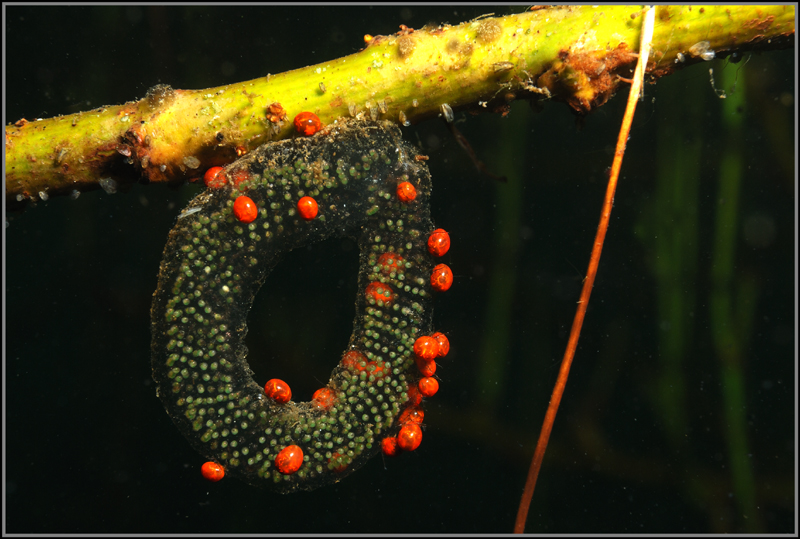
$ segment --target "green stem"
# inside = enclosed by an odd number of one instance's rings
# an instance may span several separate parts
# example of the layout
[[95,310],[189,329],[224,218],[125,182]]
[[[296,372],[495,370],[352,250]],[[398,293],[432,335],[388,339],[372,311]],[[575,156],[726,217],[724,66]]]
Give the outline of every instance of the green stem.
[[[565,102],[582,115],[607,102],[635,62],[639,39],[641,6],[565,6],[472,21],[373,38],[364,50],[349,56],[276,75],[205,90],[173,90],[165,86],[153,88],[144,100],[33,122],[22,120],[6,127],[6,204],[11,209],[33,200],[99,188],[101,178],[126,185],[137,181],[178,183],[200,177],[206,168],[232,161],[239,150],[250,150],[268,141],[293,136],[292,118],[301,111],[315,112],[326,125],[348,114],[412,124],[440,114],[444,103],[455,109],[504,112],[512,99],[550,97]],[[652,80],[703,59],[692,45],[706,41],[718,57],[747,50],[765,50],[790,47],[794,39],[794,6],[659,6],[648,75]],[[280,103],[288,115],[285,120],[267,118],[266,109],[271,103]],[[680,52],[685,62],[675,62]]]
[[526,172],[523,165],[526,160],[518,159],[531,147],[528,139],[530,114],[514,114],[505,119],[499,134],[500,147],[496,148],[488,167],[493,173],[507,178],[507,183],[496,183],[496,209],[497,215],[495,219],[493,263],[487,293],[486,320],[476,379],[481,381],[478,398],[480,408],[491,413],[496,410],[504,388],[508,381],[505,376],[510,361],[509,354],[513,321],[513,308],[515,295],[522,212],[523,192],[526,179]]
[[720,362],[726,437],[735,500],[744,521],[744,529],[749,533],[763,532],[764,528],[756,505],[754,480],[747,438],[747,402],[745,386],[744,355],[752,330],[752,321],[758,292],[754,281],[745,277],[734,283],[736,241],[741,225],[739,218],[739,202],[743,162],[742,151],[744,146],[742,128],[742,122],[745,100],[743,91],[745,70],[729,68],[719,74],[724,88],[731,88],[735,82],[740,91],[730,92],[722,103],[722,117],[723,131],[726,135],[725,151],[720,160],[719,189],[711,272],[711,294],[710,305],[711,327],[715,351]]
[[684,360],[693,341],[692,324],[696,301],[697,259],[698,240],[697,233],[697,205],[703,138],[704,95],[708,90],[705,81],[678,88],[671,88],[673,80],[664,80],[659,85],[659,93],[666,90],[667,94],[681,93],[683,99],[661,101],[666,119],[658,125],[658,160],[653,236],[659,331],[658,335],[660,374],[657,384],[656,403],[662,417],[668,442],[675,452],[686,451],[686,434],[688,430]]

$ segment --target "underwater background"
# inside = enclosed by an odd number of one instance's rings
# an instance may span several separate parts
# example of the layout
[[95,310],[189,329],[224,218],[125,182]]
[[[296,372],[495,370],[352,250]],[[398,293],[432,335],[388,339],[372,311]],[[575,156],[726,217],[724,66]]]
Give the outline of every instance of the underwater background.
[[[453,244],[444,261],[455,271],[455,285],[435,302],[434,328],[447,334],[453,348],[439,364],[440,391],[425,403],[424,439],[419,449],[391,460],[380,455],[339,484],[288,496],[252,488],[232,478],[211,485],[199,475],[202,459],[174,427],[155,394],[150,365],[150,305],[167,232],[199,187],[135,186],[126,193],[85,192],[76,201],[61,196],[6,216],[5,532],[16,533],[510,533],[526,474],[566,343],[593,240],[627,91],[627,86],[579,125],[566,105],[548,101],[538,114],[525,102],[514,102],[509,115],[456,113],[456,124],[491,172],[509,178],[504,184],[480,174],[438,118],[402,131],[431,160],[434,222],[449,231]],[[648,84],[634,120],[603,256],[574,363],[531,505],[527,533],[789,533],[796,530],[796,287],[795,67],[793,50],[702,63]],[[61,115],[139,99],[156,83],[189,90],[239,82],[345,56],[363,48],[363,34],[394,34],[401,23],[413,28],[519,12],[525,7],[118,6],[102,7],[6,6],[6,123]],[[249,319],[248,359],[259,383],[276,376],[291,383],[296,400],[309,400],[340,358],[352,330],[358,258],[355,241],[334,239],[286,255],[264,284]]]

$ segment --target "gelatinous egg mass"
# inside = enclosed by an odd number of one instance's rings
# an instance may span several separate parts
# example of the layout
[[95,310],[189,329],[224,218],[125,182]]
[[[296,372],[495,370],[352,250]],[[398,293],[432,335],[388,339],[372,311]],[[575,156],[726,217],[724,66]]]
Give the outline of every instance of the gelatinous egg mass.
[[[349,120],[331,125],[323,134],[266,144],[205,178],[212,186],[193,200],[169,234],[152,308],[152,365],[157,391],[170,417],[196,450],[230,476],[284,493],[311,489],[339,481],[380,451],[383,438],[400,436],[397,441],[404,450],[415,449],[422,437],[418,426],[408,427],[398,419],[405,410],[420,404],[418,387],[422,378],[413,350],[417,338],[431,335],[433,255],[428,250],[429,235],[434,231],[429,209],[431,179],[424,162],[415,160],[416,151],[402,140],[399,129],[390,123]],[[354,329],[347,350],[330,360],[333,370],[329,382],[308,402],[290,401],[292,380],[266,388],[255,383],[247,362],[247,317],[255,296],[282,253],[334,235],[351,235],[359,238],[360,260]],[[398,198],[398,185],[406,183],[401,193],[417,192],[414,198]],[[263,379],[279,378],[280,373],[260,373]],[[422,384],[428,394],[435,392],[428,379]]]

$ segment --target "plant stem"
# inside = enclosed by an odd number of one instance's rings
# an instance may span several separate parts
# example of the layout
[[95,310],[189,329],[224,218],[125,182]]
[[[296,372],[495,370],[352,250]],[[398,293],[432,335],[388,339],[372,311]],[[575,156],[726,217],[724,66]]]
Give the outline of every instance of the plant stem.
[[743,111],[746,106],[744,92],[744,70],[728,70],[721,73],[721,82],[727,89],[737,83],[741,90],[729,94],[722,104],[722,122],[725,127],[726,151],[720,158],[718,204],[715,220],[715,236],[712,254],[710,316],[713,341],[721,372],[724,416],[732,485],[736,502],[746,533],[764,533],[763,520],[756,500],[754,479],[748,440],[747,416],[749,407],[746,390],[745,354],[752,334],[755,308],[758,298],[758,286],[753,277],[745,273],[735,280],[736,256],[736,245],[741,225],[739,202],[744,161]]
[[[418,30],[402,29],[397,35],[373,37],[364,50],[349,56],[276,75],[205,90],[174,90],[164,85],[153,88],[141,101],[31,122],[23,119],[6,127],[6,205],[12,210],[31,200],[100,188],[101,179],[110,178],[122,186],[138,181],[179,183],[200,177],[206,168],[232,161],[238,153],[293,134],[292,118],[301,111],[315,112],[326,125],[349,114],[412,124],[440,114],[442,105],[479,111],[506,112],[512,99],[549,97],[566,102],[582,115],[605,103],[619,86],[620,76],[629,78],[640,36],[639,6],[565,6]],[[763,50],[792,47],[794,37],[794,6],[658,6],[659,30],[654,37],[653,60],[647,71],[652,80],[703,59],[689,52],[694,44],[705,40],[718,57],[747,50]],[[286,120],[272,121],[266,118],[266,107],[279,102],[288,114]],[[685,63],[675,61],[679,53],[684,55]]]

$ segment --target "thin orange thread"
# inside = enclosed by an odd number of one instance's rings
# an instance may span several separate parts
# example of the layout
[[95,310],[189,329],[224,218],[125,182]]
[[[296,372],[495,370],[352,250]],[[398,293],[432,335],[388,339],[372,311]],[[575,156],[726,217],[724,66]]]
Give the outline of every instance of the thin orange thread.
[[619,134],[604,202],[587,272],[574,318],[568,343],[545,417],[532,461],[530,467],[515,523],[514,533],[524,533],[527,516],[536,483],[555,418],[564,391],[596,275],[613,204],[617,182],[635,109],[641,90],[652,38],[655,15],[655,7],[649,6],[643,19],[642,36],[639,57],[626,108]]

